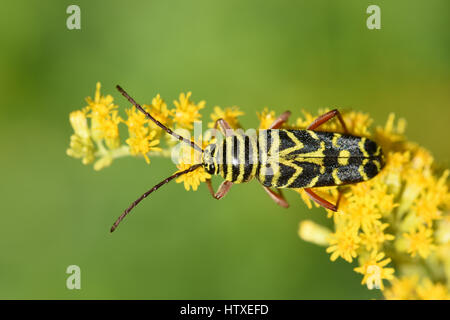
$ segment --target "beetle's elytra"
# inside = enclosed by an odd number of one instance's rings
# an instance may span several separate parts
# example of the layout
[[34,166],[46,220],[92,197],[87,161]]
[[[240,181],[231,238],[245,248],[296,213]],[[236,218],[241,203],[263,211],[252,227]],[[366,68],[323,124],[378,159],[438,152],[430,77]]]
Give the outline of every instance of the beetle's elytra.
[[[319,117],[311,123],[307,130],[291,130],[279,129],[290,115],[289,111],[284,112],[280,117],[276,119],[268,130],[260,130],[258,135],[246,135],[241,130],[233,131],[225,120],[221,119],[217,120],[215,128],[219,127],[225,135],[225,139],[216,143],[208,145],[204,150],[193,142],[175,133],[155,119],[128,95],[121,87],[117,86],[118,90],[139,110],[157,125],[171,135],[195,149],[202,152],[202,163],[195,164],[184,171],[178,172],[157,184],[130,205],[116,221],[112,227],[111,232],[115,230],[124,217],[141,201],[151,193],[155,191],[178,176],[191,172],[203,166],[208,173],[221,176],[225,179],[215,193],[210,180],[206,181],[209,190],[214,198],[221,199],[230,189],[233,184],[246,182],[254,178],[258,180],[271,198],[278,204],[284,207],[289,207],[281,192],[282,188],[303,188],[310,197],[319,204],[330,210],[337,211],[337,205],[331,203],[317,195],[310,189],[315,187],[332,186],[362,182],[371,179],[379,173],[384,165],[382,149],[375,142],[367,138],[349,134],[342,117],[338,110],[333,110]],[[334,117],[338,118],[344,130],[344,134],[328,132],[313,131],[318,127]],[[280,189],[277,193],[270,188]]]

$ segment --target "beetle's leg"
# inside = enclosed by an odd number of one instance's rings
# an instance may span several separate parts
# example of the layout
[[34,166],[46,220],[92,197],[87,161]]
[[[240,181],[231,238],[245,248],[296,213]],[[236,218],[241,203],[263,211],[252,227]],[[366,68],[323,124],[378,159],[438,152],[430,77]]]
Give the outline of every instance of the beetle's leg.
[[229,136],[231,133],[232,128],[231,127],[224,119],[220,118],[221,119],[216,120],[214,127],[214,128],[216,131],[218,126],[222,132],[225,136]]
[[218,200],[222,198],[226,195],[233,184],[232,182],[226,180],[222,182],[222,183],[219,187],[218,191],[216,192],[214,192],[214,190],[212,186],[211,179],[207,179],[206,182],[208,189],[211,194],[214,198]]
[[206,182],[205,180],[208,190],[213,197],[214,197],[215,193],[215,192],[212,185],[211,180],[212,179],[206,179]]
[[275,120],[274,121],[269,128],[270,129],[279,129],[282,125],[282,124],[286,122],[291,114],[291,112],[290,111],[286,111],[283,113]]
[[349,133],[348,132],[348,131],[342,116],[338,110],[334,109],[320,116],[311,123],[307,128],[309,130],[313,130],[317,128],[334,117],[337,116],[343,128],[345,134]]
[[289,207],[289,205],[282,194],[281,190],[279,190],[279,193],[277,193],[268,187],[264,186],[263,187],[264,189],[270,197],[274,202],[282,207],[287,208]]
[[304,188],[304,190],[312,200],[319,204],[327,209],[334,211],[337,211],[337,208],[340,198],[339,196],[338,201],[336,205],[331,204],[331,203],[319,196],[315,193],[309,188]]

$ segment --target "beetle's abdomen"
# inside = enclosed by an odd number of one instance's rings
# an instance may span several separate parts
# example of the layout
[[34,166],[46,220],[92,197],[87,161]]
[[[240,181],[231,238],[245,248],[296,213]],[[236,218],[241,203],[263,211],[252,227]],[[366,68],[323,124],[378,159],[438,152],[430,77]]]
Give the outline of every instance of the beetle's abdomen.
[[377,175],[384,165],[382,150],[376,143],[368,138],[327,132],[318,132],[306,130],[265,130],[265,138],[260,134],[259,138],[260,154],[260,165],[257,176],[262,184],[269,187],[284,188],[297,188],[330,186],[354,183],[368,180]]
[[222,142],[218,143],[215,151],[214,158],[216,170],[216,174],[220,174],[224,179],[236,183],[242,183],[250,180],[256,175],[258,164],[258,145],[256,137],[245,135],[239,131],[235,131],[233,135],[225,138]]

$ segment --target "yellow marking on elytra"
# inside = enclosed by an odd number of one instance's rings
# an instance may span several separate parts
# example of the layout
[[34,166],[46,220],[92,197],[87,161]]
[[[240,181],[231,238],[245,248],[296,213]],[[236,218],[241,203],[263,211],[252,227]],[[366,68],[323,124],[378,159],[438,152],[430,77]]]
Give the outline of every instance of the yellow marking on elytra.
[[[293,163],[294,160],[301,162],[315,164],[319,166],[320,170],[320,174],[325,174],[325,168],[323,162],[325,157],[323,153],[326,146],[324,141],[320,141],[320,145],[319,149],[308,153],[304,153],[296,155],[292,155],[292,157],[289,157],[289,153],[300,149],[304,147],[303,143],[299,142],[293,135],[288,134],[295,144],[298,141],[301,145],[299,146],[297,145],[288,149],[284,150],[280,153],[280,163],[281,163],[294,169],[295,171],[292,176],[284,186],[288,186],[292,184],[303,172],[303,168]],[[315,132],[311,131],[307,132],[315,139],[319,139]],[[317,176],[317,179],[313,179],[314,185],[319,178]]]
[[307,130],[307,131],[313,139],[318,140],[319,140],[319,138],[315,132],[310,130]]
[[323,152],[325,151],[325,142],[323,141],[320,142],[320,148],[317,150],[309,153],[301,154],[306,158],[310,158],[308,157],[315,158],[323,158],[324,156]]
[[348,165],[350,154],[351,153],[347,150],[341,150],[338,157],[338,161],[339,165],[344,166]]
[[280,153],[280,158],[283,158],[288,157],[286,158],[292,160],[294,159],[298,161],[305,161],[310,160],[316,158],[325,158],[324,154],[325,148],[325,142],[321,140],[320,144],[320,148],[317,150],[308,153],[304,153],[298,154],[294,156],[291,158],[289,154],[284,152],[286,150],[282,150],[284,151]]
[[375,165],[377,167],[377,171],[380,172],[381,170],[381,163],[377,160],[372,160],[372,161]]
[[294,169],[295,171],[291,177],[286,183],[283,187],[291,185],[298,177],[303,171],[303,169],[302,167],[295,164],[291,161],[281,160],[280,158],[280,163],[286,166],[288,166]]
[[315,164],[322,167],[324,166],[323,163],[323,159],[325,159],[321,157],[319,158],[312,158],[300,159],[296,158],[295,160],[299,161],[300,162],[305,162]]
[[324,165],[321,165],[320,168],[320,173],[322,176],[325,172],[325,168],[326,169]]
[[332,145],[337,148],[339,149],[340,148],[338,144],[338,139],[342,136],[339,134],[335,133],[332,140]]
[[[283,150],[279,153],[280,158],[287,158],[289,159],[292,152],[300,150],[304,148],[304,144],[291,132],[284,130],[288,136],[294,144],[294,146]],[[302,161],[307,158],[321,158],[325,157],[323,152],[325,151],[325,141],[320,141],[320,145],[319,149],[311,152],[298,154],[296,158],[297,160]],[[305,130],[312,138],[316,140],[320,140],[315,132],[313,131]]]
[[342,184],[342,182],[340,178],[338,176],[338,170],[336,167],[332,172],[332,176],[336,185],[338,185]]
[[368,159],[364,159],[362,163],[359,167],[358,170],[364,181],[370,180],[369,179],[367,175],[364,170],[365,165],[370,161]]
[[313,178],[306,188],[310,188],[315,186],[315,185],[319,179],[319,176],[317,176]]
[[381,153],[381,148],[382,147],[378,146],[376,151],[374,155],[375,156],[379,156]]
[[[294,144],[294,146],[286,149],[280,152],[279,153],[280,158],[294,151],[296,151],[304,148],[304,144],[291,132],[286,130],[283,130],[289,138]],[[278,137],[280,136],[277,133]]]
[[364,157],[369,157],[369,155],[365,149],[365,147],[364,146],[367,139],[364,137],[363,136],[358,144],[360,151],[363,153]]
[[339,157],[338,159],[338,163],[340,166],[344,166],[348,165],[349,159],[350,158],[343,158]]

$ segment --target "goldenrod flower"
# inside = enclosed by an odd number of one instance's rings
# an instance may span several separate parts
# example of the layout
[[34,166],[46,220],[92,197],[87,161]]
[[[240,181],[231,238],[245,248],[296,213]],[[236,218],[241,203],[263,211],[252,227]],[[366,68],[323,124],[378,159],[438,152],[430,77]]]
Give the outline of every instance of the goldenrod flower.
[[71,112],[70,115],[69,119],[72,126],[76,135],[83,139],[87,139],[90,138],[90,133],[85,113],[87,113],[83,110],[76,110],[78,111]]
[[117,108],[117,106],[113,104],[113,97],[110,95],[105,96],[101,95],[101,83],[97,81],[96,85],[96,89],[95,94],[93,100],[90,96],[85,99],[88,104],[87,108],[91,111],[92,116],[97,118],[101,121],[108,116],[111,111]]
[[[189,191],[192,186],[192,191],[196,191],[201,182],[204,182],[211,177],[204,169],[205,168],[201,167],[198,169],[188,173],[181,176],[176,179],[176,182],[179,183],[183,182],[186,190]],[[183,163],[176,166],[179,170],[177,172],[185,170],[186,170],[192,165]]]
[[432,236],[433,230],[426,227],[422,225],[418,226],[418,230],[412,231],[409,233],[404,233],[403,235],[409,242],[407,251],[414,257],[418,254],[423,258],[427,258],[428,256],[435,247],[432,243],[433,241]]
[[417,288],[417,292],[418,298],[425,300],[449,300],[450,298],[450,294],[448,290],[443,284],[439,283],[434,283],[428,279],[426,279],[423,284],[419,287]]
[[210,116],[213,121],[208,124],[209,129],[210,128],[214,128],[215,124],[218,119],[223,119],[229,124],[232,129],[237,129],[241,127],[240,123],[239,122],[238,117],[244,115],[244,114],[237,106],[227,107],[223,109],[218,106],[216,106],[215,108],[214,106],[214,111]]
[[146,125],[150,122],[149,121],[144,114],[137,110],[133,107],[133,108],[125,110],[128,117],[126,121],[123,122],[128,126],[128,131],[130,135],[139,136],[144,136],[148,133],[149,129]]
[[383,292],[386,299],[395,300],[415,300],[418,298],[417,295],[418,275],[414,276],[405,276],[401,278],[394,278],[391,283],[391,287],[387,289]]
[[259,127],[259,129],[268,129],[275,120],[276,120],[275,111],[269,111],[269,110],[266,106],[261,113],[257,112],[257,116],[260,122]]
[[357,232],[357,229],[350,227],[348,228],[341,228],[334,233],[331,234],[329,240],[330,247],[328,247],[326,251],[329,253],[332,253],[330,257],[331,261],[335,261],[339,256],[349,262],[353,262],[352,261],[357,255],[356,251],[359,247],[360,239]]
[[206,102],[202,101],[197,104],[193,103],[190,99],[191,95],[191,92],[186,93],[188,94],[181,93],[179,97],[179,101],[174,100],[174,105],[176,106],[174,120],[174,122],[183,128],[188,129],[193,129],[193,123],[201,118],[201,114],[199,112],[200,109],[204,108]]
[[162,149],[156,146],[160,143],[159,139],[154,139],[157,133],[154,129],[148,135],[138,136],[127,138],[126,142],[130,147],[130,151],[132,155],[142,155],[145,159],[148,164],[150,164],[150,160],[147,154],[151,151],[161,151]]
[[414,300],[418,299],[427,300],[450,300],[450,293],[446,286],[441,283],[433,283],[430,279],[426,278],[419,284],[419,278],[416,274],[412,276],[405,276],[400,279],[393,279],[391,287],[386,290],[384,294],[387,299],[396,300]]
[[84,165],[95,161],[94,169],[99,170],[106,166],[110,165],[113,159],[124,155],[128,152],[120,147],[120,139],[118,125],[121,120],[118,115],[117,106],[113,104],[113,99],[111,95],[103,96],[100,91],[101,87],[100,83],[97,83],[94,98],[86,98],[88,105],[83,109],[72,112],[70,117],[71,123],[75,133],[71,138],[71,146],[67,151],[67,155],[77,158],[81,158]]
[[376,224],[369,228],[365,229],[363,227],[363,231],[361,235],[361,244],[363,244],[368,252],[378,251],[387,241],[391,241],[395,239],[395,236],[391,234],[385,233],[385,229],[389,228],[389,223],[385,223],[381,224]]
[[300,223],[298,232],[299,236],[304,240],[319,245],[324,246],[328,245],[331,232],[329,229],[313,222],[313,221],[309,220],[305,220]]
[[[143,105],[144,109],[148,112],[157,120],[161,123],[168,127],[173,127],[173,119],[175,112],[173,109],[168,109],[167,105],[163,99],[162,99],[158,93],[152,100],[151,105]],[[163,134],[163,130],[153,122],[149,121],[149,127],[153,130],[157,130],[159,134]]]
[[[189,191],[192,186],[192,191],[196,191],[201,182],[204,182],[212,176],[205,171],[204,166],[193,171],[178,177],[175,181],[179,183],[183,182],[186,190]],[[178,171],[183,171],[187,169],[191,166],[202,162],[202,155],[200,151],[195,150],[186,144],[182,144],[180,149],[180,153],[179,162],[177,165]],[[210,142],[200,136],[195,142],[204,149]]]
[[[368,114],[357,112],[345,112],[344,114],[346,126],[350,133],[354,135],[361,136],[369,136],[369,127],[373,121]],[[303,117],[296,118],[295,127],[301,129],[305,129],[318,117],[302,109]],[[334,132],[343,133],[343,129],[338,119],[334,119],[331,121],[329,121],[321,125],[317,130],[322,131]],[[324,109],[319,109],[317,114],[319,115],[324,114],[331,109],[326,108]]]
[[[298,117],[296,120],[295,126],[300,129],[306,129],[316,118],[315,116],[310,113],[305,111],[306,110],[302,110],[303,116],[304,117]],[[330,123],[326,122],[328,123],[325,123],[321,126],[318,128],[322,128],[325,126],[326,126],[327,130],[330,125]],[[330,110],[326,109],[324,110],[322,109],[318,112],[322,114]]]
[[114,149],[118,147],[120,144],[118,124],[119,124],[121,120],[119,116],[118,115],[116,110],[114,110],[111,114],[110,118],[102,122],[101,125],[100,129],[103,133],[103,137],[105,140],[106,144],[110,149]]
[[79,110],[70,113],[70,122],[73,127],[75,134],[71,135],[70,148],[66,151],[69,156],[76,158],[82,158],[82,164],[88,164],[94,160],[94,151],[95,151],[93,143],[90,137],[90,132],[87,121],[84,111]]
[[370,290],[374,288],[384,290],[383,279],[392,280],[393,278],[394,268],[385,268],[385,266],[391,262],[391,259],[389,258],[384,259],[385,255],[383,252],[378,253],[375,251],[373,251],[368,259],[362,262],[360,267],[355,268],[354,271],[364,275],[363,279],[361,283],[367,285]]
[[130,153],[133,155],[142,155],[145,159],[148,164],[150,164],[150,159],[147,154],[152,151],[162,151],[161,147],[157,147],[161,141],[156,138],[158,132],[155,130],[151,130],[148,125],[150,121],[146,117],[144,114],[134,108],[125,110],[129,118],[123,122],[128,126],[129,138],[125,141],[130,147]]
[[118,124],[121,120],[118,116],[117,106],[113,104],[113,97],[110,95],[104,96],[100,94],[101,85],[98,81],[96,88],[94,99],[90,98],[91,97],[86,98],[88,105],[86,108],[89,112],[88,116],[91,117],[91,130],[93,139],[98,141],[104,138],[107,144],[111,149],[119,147],[119,135]]

